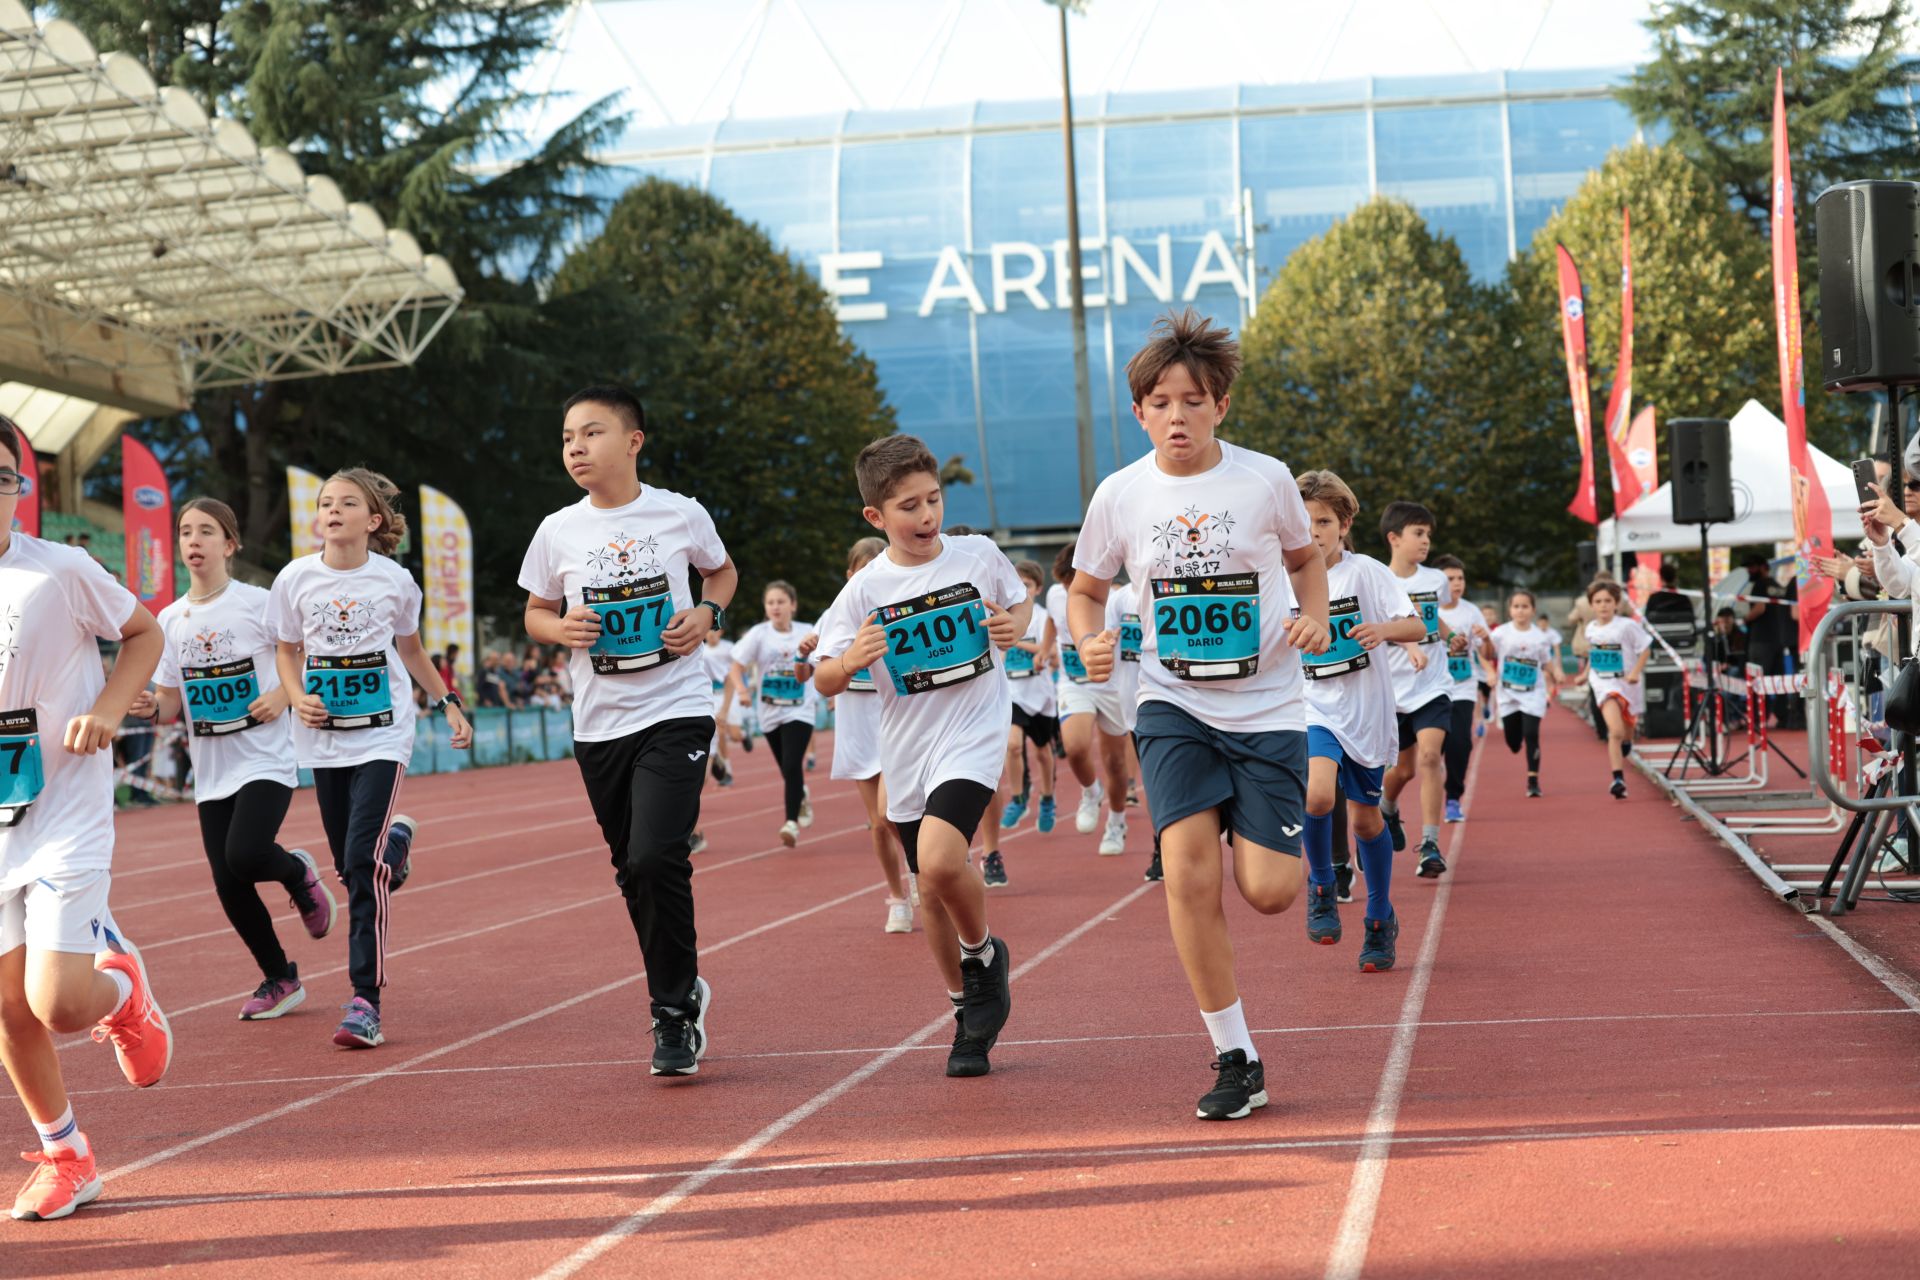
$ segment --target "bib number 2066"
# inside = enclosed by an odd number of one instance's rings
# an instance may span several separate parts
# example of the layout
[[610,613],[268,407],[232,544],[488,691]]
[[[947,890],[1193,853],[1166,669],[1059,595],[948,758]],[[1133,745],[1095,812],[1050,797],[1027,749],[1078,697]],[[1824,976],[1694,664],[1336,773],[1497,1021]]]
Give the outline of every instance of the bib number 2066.
[[1180,679],[1199,681],[1242,678],[1258,670],[1260,631],[1258,574],[1248,573],[1204,578],[1157,578],[1150,581],[1157,654],[1162,665]]

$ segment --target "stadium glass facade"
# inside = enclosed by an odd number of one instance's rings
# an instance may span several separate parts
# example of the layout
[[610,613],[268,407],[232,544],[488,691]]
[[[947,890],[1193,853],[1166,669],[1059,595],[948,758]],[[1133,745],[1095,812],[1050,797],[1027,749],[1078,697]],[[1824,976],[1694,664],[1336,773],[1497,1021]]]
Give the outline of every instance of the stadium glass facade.
[[[923,436],[939,457],[961,454],[976,480],[949,492],[950,519],[1021,535],[1073,527],[1080,512],[1058,99],[893,113],[861,113],[631,133],[608,158],[611,191],[648,172],[707,188],[807,264],[836,297],[844,328],[874,360],[903,430]],[[1618,68],[1222,89],[1076,100],[1076,140],[1097,462],[1102,475],[1144,453],[1147,441],[1130,415],[1123,366],[1158,313],[1186,302],[1239,327],[1254,296],[1291,252],[1376,191],[1405,198],[1459,245],[1476,277],[1491,280],[1612,148],[1631,142],[1636,126],[1610,93]]]

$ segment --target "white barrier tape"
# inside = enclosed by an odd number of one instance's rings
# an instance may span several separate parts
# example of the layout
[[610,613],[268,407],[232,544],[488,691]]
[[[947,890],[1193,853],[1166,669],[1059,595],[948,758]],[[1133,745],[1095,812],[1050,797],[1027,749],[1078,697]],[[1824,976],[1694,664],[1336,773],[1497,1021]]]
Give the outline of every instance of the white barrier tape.
[[1795,694],[1804,692],[1808,686],[1807,673],[1802,672],[1789,675],[1766,675],[1751,677],[1755,691],[1764,694]]
[[192,792],[175,787],[169,783],[137,775],[130,768],[116,767],[113,775],[115,783],[126,785],[134,789],[145,791],[159,799],[178,800],[192,800]]

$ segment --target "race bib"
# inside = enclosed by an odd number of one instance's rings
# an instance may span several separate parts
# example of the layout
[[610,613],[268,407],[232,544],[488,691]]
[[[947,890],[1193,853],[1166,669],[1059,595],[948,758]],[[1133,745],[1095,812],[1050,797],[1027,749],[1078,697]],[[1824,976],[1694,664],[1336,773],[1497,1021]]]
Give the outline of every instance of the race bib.
[[1625,670],[1624,655],[1620,645],[1614,644],[1594,644],[1590,646],[1589,659],[1591,670],[1596,674],[1604,676],[1622,676]]
[[1036,655],[1016,646],[1005,651],[1004,668],[1009,679],[1027,679],[1033,677],[1036,671]]
[[984,604],[975,586],[963,582],[912,600],[879,609],[877,619],[887,636],[885,663],[896,694],[904,696],[968,681],[993,669]]
[[1457,684],[1466,682],[1473,679],[1474,675],[1471,657],[1465,654],[1449,654],[1448,659],[1448,668],[1451,678]]
[[1142,620],[1138,614],[1124,614],[1120,631],[1120,661],[1138,663],[1141,659],[1144,631]]
[[1370,656],[1353,635],[1354,630],[1364,623],[1357,598],[1352,596],[1333,600],[1329,603],[1329,628],[1331,639],[1327,652],[1319,655],[1301,653],[1305,678],[1316,680],[1332,678],[1370,667]]
[[582,603],[595,612],[601,623],[601,632],[590,651],[591,669],[597,674],[624,674],[647,670],[672,660],[676,656],[664,648],[662,636],[674,612],[669,582],[664,576],[604,588],[582,587]]
[[45,779],[36,712],[28,709],[19,711],[0,712],[0,828],[9,828],[18,824],[44,789]]
[[1503,687],[1517,692],[1530,693],[1538,686],[1540,664],[1536,661],[1514,657],[1504,659],[1501,668],[1501,682]]
[[769,668],[762,676],[760,690],[761,703],[778,707],[798,707],[805,703],[805,685],[798,675],[795,664],[785,663]]
[[849,678],[848,691],[870,692],[877,691],[870,666],[853,673]]
[[1157,651],[1161,664],[1180,679],[1198,681],[1241,678],[1257,672],[1260,640],[1259,585],[1257,572],[1206,578],[1158,578],[1150,580]]
[[1432,591],[1410,593],[1410,600],[1414,604],[1426,631],[1420,643],[1429,644],[1440,642],[1441,637],[1439,632],[1440,620],[1440,608],[1437,592]]
[[247,659],[207,666],[182,668],[183,688],[188,717],[195,737],[217,736],[246,730],[256,726],[248,708],[261,695],[254,661]]
[[306,660],[305,692],[323,699],[330,717],[320,728],[325,730],[348,731],[390,726],[393,722],[391,691],[385,653],[327,657],[309,654]]
[[1088,676],[1083,660],[1079,654],[1076,646],[1062,643],[1060,647],[1063,671],[1072,683],[1083,684],[1088,682]]

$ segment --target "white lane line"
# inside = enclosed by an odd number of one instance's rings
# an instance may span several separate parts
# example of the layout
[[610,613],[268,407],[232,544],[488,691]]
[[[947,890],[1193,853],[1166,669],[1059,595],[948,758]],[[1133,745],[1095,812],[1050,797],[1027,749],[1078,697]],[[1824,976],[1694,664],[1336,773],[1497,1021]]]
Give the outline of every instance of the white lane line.
[[[637,1212],[625,1218],[541,1274],[539,1280],[563,1280],[604,1255],[622,1241],[639,1232],[707,1185],[754,1155],[798,1125],[876,1075],[883,1068],[955,1022],[949,1010],[882,1053],[876,1055],[843,1078],[784,1114],[719,1158],[687,1176]],[[1011,977],[1018,980],[1156,887],[1152,882],[1139,885],[1068,932],[1015,968]]]
[[1822,914],[1817,912],[1805,917],[1835,942],[1854,960],[1885,987],[1910,1010],[1920,1014],[1920,986],[1911,978],[1892,967],[1883,959],[1863,946],[1859,942]]
[[[405,1060],[383,1071],[357,1077],[282,1106],[175,1145],[100,1174],[102,1182],[122,1178],[382,1080],[398,1075],[421,1064],[469,1049],[473,1046],[645,980],[641,971]],[[702,958],[870,894],[885,882],[870,884],[699,949]]]
[[[1458,875],[1458,862],[1467,824],[1456,825],[1449,849],[1449,873],[1437,889],[1426,924],[1421,949],[1404,998],[1399,1020],[1380,1079],[1326,1270],[1326,1280],[1358,1280],[1362,1272],[1379,1203],[1399,1109],[1409,1072],[1450,894]],[[1474,754],[1463,799],[1469,816],[1474,810],[1473,800],[1481,764],[1487,754],[1484,749]]]
[[[1064,1148],[908,1158],[795,1162],[732,1166],[715,1176],[733,1178],[793,1173],[867,1172],[871,1170],[961,1168],[972,1165],[1093,1165],[1124,1160],[1274,1153],[1351,1148],[1368,1141],[1363,1137],[1101,1148]],[[381,1199],[422,1195],[445,1195],[471,1191],[629,1186],[696,1176],[702,1170],[684,1169],[638,1173],[553,1175],[346,1189],[341,1188],[104,1200],[89,1208],[89,1217],[109,1212],[268,1202]],[[1398,1135],[1389,1140],[1395,1147],[1482,1146],[1557,1142],[1861,1133],[1920,1133],[1920,1122],[1850,1123],[1688,1128],[1596,1129],[1438,1135]],[[1203,1184],[1195,1183],[1194,1195],[1206,1195]]]

